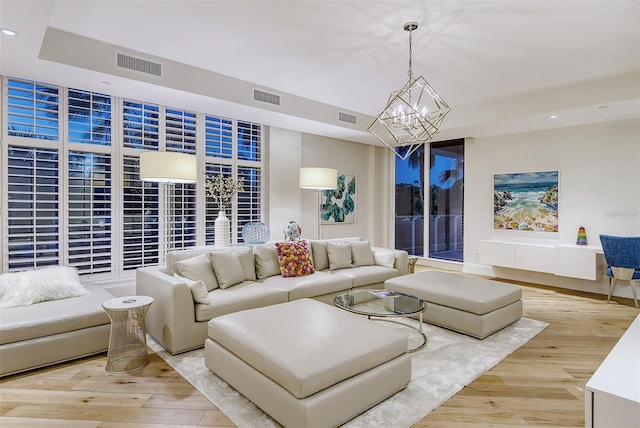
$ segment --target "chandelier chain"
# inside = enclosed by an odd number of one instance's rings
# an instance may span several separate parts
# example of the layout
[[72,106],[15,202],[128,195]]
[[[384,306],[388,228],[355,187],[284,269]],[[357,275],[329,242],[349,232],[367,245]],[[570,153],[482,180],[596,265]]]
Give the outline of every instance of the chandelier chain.
[[411,82],[413,73],[412,66],[412,30],[410,27],[409,32],[409,68],[408,73],[409,79]]

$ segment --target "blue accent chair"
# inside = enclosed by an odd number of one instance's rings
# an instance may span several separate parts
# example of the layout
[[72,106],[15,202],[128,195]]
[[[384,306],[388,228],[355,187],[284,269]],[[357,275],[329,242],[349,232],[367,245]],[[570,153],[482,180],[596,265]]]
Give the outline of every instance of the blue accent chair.
[[607,302],[609,302],[617,280],[622,280],[629,281],[632,289],[635,306],[637,309],[638,303],[636,293],[636,286],[640,285],[640,237],[628,237],[605,235],[600,235],[600,239],[607,264],[606,274],[609,278],[609,289]]

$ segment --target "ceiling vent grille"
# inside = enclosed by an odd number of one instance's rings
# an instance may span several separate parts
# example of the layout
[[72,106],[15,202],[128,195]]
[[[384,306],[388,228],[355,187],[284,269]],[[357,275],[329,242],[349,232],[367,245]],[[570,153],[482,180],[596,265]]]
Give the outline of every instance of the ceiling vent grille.
[[117,65],[118,67],[127,69],[152,75],[160,77],[162,76],[161,64],[138,58],[120,53],[117,53]]
[[339,116],[338,117],[339,121],[345,122],[353,124],[356,124],[358,118],[354,115],[342,112],[339,112]]
[[280,106],[280,96],[278,95],[254,89],[254,100],[263,102],[275,105]]

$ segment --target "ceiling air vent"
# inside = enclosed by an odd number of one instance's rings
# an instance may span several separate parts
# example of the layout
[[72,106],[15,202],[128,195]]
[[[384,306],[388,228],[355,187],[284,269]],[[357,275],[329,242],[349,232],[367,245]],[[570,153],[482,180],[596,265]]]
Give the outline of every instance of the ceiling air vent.
[[149,74],[156,76],[161,77],[161,64],[119,53],[117,55],[117,65],[118,67]]
[[342,112],[339,112],[339,116],[338,117],[339,121],[346,122],[353,124],[356,124],[357,119],[355,115],[350,114]]
[[275,105],[280,106],[280,97],[281,96],[254,89],[254,100],[263,102]]

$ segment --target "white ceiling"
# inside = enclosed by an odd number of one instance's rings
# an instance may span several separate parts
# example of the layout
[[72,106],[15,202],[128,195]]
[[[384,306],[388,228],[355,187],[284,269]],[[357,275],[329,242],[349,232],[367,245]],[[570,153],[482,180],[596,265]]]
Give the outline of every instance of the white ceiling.
[[[70,1],[0,0],[0,26],[18,31],[18,37],[0,36],[0,73],[140,99],[259,122],[275,126],[368,143],[374,142],[365,129],[384,105],[391,91],[399,89],[407,80],[409,34],[402,29],[404,23],[415,20],[421,25],[413,35],[414,74],[424,76],[452,108],[437,139],[494,135],[640,116],[640,2],[636,0],[552,0],[294,1],[168,1]],[[162,79],[115,69],[114,60],[116,50],[163,63]],[[282,106],[275,108],[252,100],[255,88],[281,95]],[[358,125],[342,124],[336,120],[338,111],[355,114]]]

